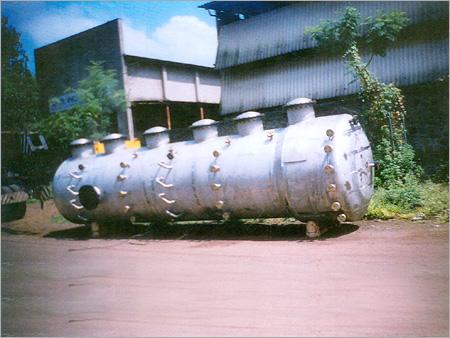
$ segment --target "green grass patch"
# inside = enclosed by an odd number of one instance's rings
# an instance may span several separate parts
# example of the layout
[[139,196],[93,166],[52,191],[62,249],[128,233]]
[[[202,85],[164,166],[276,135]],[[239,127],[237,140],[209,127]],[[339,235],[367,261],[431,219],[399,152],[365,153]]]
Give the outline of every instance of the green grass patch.
[[419,208],[419,212],[423,212],[427,218],[435,217],[442,221],[449,222],[449,188],[448,184],[441,184],[428,182],[423,185],[421,191],[421,195],[423,204],[421,208]]
[[382,219],[399,218],[410,219],[414,217],[418,217],[428,219],[436,219],[442,222],[448,222],[449,218],[449,188],[448,184],[442,183],[435,183],[428,181],[420,184],[403,187],[399,187],[387,189],[380,188],[376,190],[373,196],[367,212],[366,217],[370,219]]

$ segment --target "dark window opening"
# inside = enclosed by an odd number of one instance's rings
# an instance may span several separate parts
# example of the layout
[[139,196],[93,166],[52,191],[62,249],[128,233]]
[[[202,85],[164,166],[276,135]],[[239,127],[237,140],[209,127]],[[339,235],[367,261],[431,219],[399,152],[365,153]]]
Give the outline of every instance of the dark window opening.
[[183,103],[175,102],[177,103],[134,103],[132,107],[134,127],[136,137],[141,137],[143,132],[148,129],[157,126],[162,126],[168,128],[168,116],[166,107],[169,107],[170,123],[170,133],[171,141],[173,142],[191,139],[192,132],[188,127],[194,122],[201,119],[202,113],[204,118],[220,120],[219,105],[213,104]]

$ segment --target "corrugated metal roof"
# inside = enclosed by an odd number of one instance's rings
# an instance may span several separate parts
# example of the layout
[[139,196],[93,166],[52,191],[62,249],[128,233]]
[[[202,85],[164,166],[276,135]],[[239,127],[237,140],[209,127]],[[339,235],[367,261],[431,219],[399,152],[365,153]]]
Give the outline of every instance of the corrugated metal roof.
[[[221,113],[226,114],[271,107],[280,106],[297,97],[308,97],[314,99],[322,99],[348,95],[357,92],[359,88],[356,82],[351,83],[352,77],[341,58],[325,56],[311,56],[297,57],[291,56],[288,60],[263,66],[231,68],[222,71],[222,102]],[[369,68],[381,81],[388,83],[392,82],[400,86],[405,86],[423,83],[433,80],[440,76],[448,74],[448,39],[430,42],[419,42],[390,49],[385,57],[375,57]]]
[[281,1],[214,1],[198,6],[201,8],[208,9],[223,13],[236,14],[242,14],[251,16],[260,14],[271,10],[275,8],[281,7],[288,4],[293,2]]
[[332,1],[328,2],[316,1],[306,1],[279,8],[239,21],[222,26],[219,31],[219,43],[216,61],[216,68],[221,69],[255,61],[308,48],[315,47],[310,37],[304,35],[305,28],[320,24],[320,20],[332,19],[348,6],[356,7],[363,17],[374,15],[377,10],[391,11],[395,10],[404,11],[411,20],[411,24],[432,20],[448,18],[448,2],[416,1],[395,1]]
[[291,4],[294,1],[213,1],[200,6],[198,7],[206,9],[211,13],[210,10],[214,10],[218,26],[220,26],[251,17],[281,7]]

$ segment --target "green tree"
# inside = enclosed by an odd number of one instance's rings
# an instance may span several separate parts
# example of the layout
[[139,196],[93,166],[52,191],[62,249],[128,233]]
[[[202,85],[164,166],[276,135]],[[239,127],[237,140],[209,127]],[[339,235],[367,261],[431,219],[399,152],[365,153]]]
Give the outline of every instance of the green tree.
[[20,41],[21,36],[12,26],[8,24],[8,19],[2,15],[1,22],[1,113],[2,130],[9,130],[22,131],[30,128],[32,124],[38,121],[42,115],[38,108],[38,93],[35,79],[27,67],[28,58]]
[[[48,139],[50,144],[56,145],[58,149],[63,150],[67,149],[69,143],[76,138],[84,137],[92,139],[98,139],[116,129],[117,127],[113,126],[117,112],[122,111],[126,108],[126,102],[123,90],[119,88],[119,84],[115,70],[105,69],[104,62],[98,61],[92,61],[87,68],[87,77],[77,83],[76,89],[68,88],[65,93],[74,93],[77,99],[77,104],[71,109],[67,111],[54,114],[40,123],[40,127],[43,131]],[[59,101],[56,97],[51,101]]]
[[[363,104],[363,108],[360,114],[361,119],[370,140],[374,147],[374,156],[380,163],[380,169],[377,173],[376,185],[389,189],[397,189],[415,185],[423,170],[417,165],[413,148],[406,141],[404,98],[400,89],[391,84],[386,84],[379,81],[367,68],[375,55],[384,56],[388,47],[395,42],[400,32],[407,24],[409,20],[403,12],[377,12],[376,16],[366,18],[362,20],[356,8],[348,7],[339,19],[335,20],[322,21],[318,26],[308,29],[308,32],[321,48],[341,55],[360,86],[359,96]],[[368,61],[364,62],[361,56],[361,49],[368,54]]]

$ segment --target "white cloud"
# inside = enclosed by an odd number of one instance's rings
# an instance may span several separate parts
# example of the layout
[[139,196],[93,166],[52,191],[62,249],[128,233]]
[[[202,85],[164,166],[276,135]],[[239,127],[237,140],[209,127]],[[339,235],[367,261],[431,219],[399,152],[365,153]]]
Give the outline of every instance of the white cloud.
[[68,8],[63,11],[65,12],[55,13],[46,13],[43,15],[38,16],[29,21],[25,25],[24,30],[31,35],[34,41],[39,47],[78,33],[103,23],[86,17],[76,8]]
[[125,53],[132,55],[141,56],[154,57],[155,53],[160,50],[160,46],[143,31],[135,29],[126,23],[123,24],[123,29]]
[[157,28],[149,35],[142,31],[137,30],[131,27],[127,24],[124,25],[124,37],[125,51],[127,54],[143,56],[173,61],[210,66],[214,64],[217,45],[217,41],[216,30],[194,16],[174,16],[168,22]]
[[[173,16],[166,22],[149,33],[137,28],[132,25],[133,20],[126,18],[123,25],[125,52],[127,54],[208,66],[213,66],[217,47],[216,29],[194,16]],[[57,12],[49,11],[30,19],[23,29],[30,35],[39,47],[53,42],[101,24],[112,18],[97,17],[75,6],[69,6]]]

